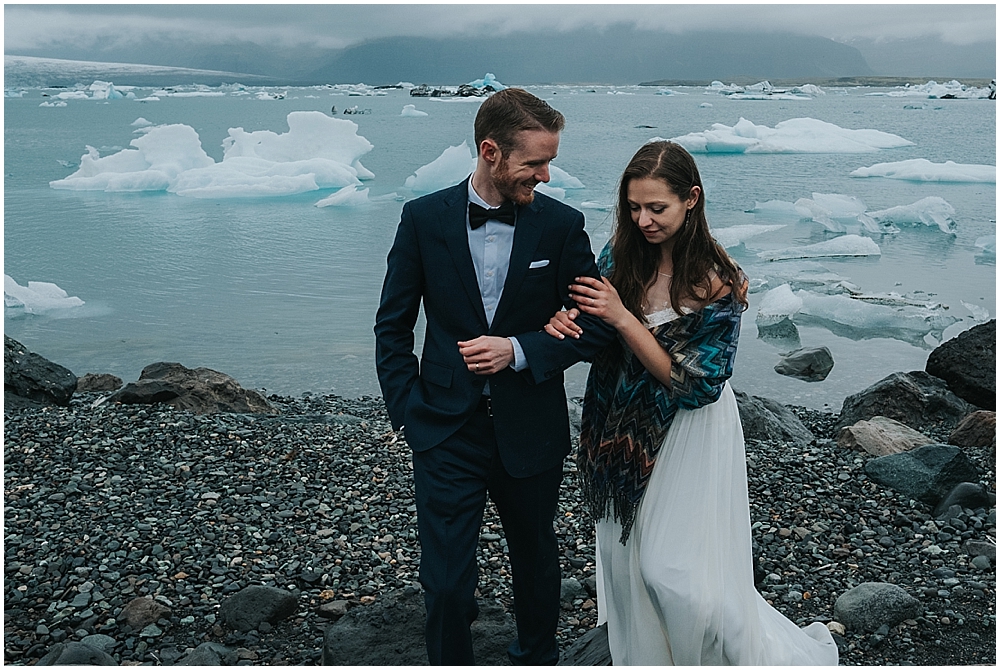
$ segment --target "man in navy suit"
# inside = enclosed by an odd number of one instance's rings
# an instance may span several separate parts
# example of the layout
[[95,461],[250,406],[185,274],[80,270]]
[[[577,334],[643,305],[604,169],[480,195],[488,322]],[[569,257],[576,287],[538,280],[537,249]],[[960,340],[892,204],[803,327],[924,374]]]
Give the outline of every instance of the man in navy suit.
[[[549,164],[556,156],[564,117],[545,102],[521,89],[505,89],[484,100],[474,123],[479,162],[469,180],[405,204],[391,250],[375,325],[377,373],[394,431],[402,428],[412,452],[421,555],[419,577],[425,590],[427,651],[431,664],[474,664],[470,628],[478,613],[475,594],[478,578],[476,551],[487,494],[494,502],[504,528],[513,576],[514,605],[518,636],[507,651],[513,664],[555,664],[559,655],[555,634],[559,614],[560,576],[554,521],[564,459],[571,447],[562,370],[591,356],[614,338],[614,331],[600,320],[581,314],[584,336],[557,340],[541,330],[555,312],[571,305],[567,288],[578,275],[599,276],[581,212],[533,190],[539,182],[549,182]],[[427,321],[420,362],[414,352],[414,328],[422,300]]]

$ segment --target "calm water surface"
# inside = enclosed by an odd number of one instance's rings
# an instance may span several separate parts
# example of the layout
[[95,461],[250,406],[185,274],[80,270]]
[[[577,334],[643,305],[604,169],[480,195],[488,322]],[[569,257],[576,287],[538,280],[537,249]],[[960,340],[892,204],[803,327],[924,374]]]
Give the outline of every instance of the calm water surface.
[[[204,150],[218,162],[228,127],[285,132],[288,112],[358,105],[372,113],[349,117],[376,148],[361,160],[377,177],[366,184],[372,197],[405,192],[404,179],[450,146],[471,140],[477,103],[410,98],[403,90],[381,97],[349,97],[315,89],[289,89],[285,100],[258,100],[247,97],[169,98],[142,104],[132,101],[70,101],[65,108],[40,108],[41,91],[5,100],[4,272],[24,286],[28,281],[49,281],[87,302],[82,308],[40,316],[5,312],[4,332],[76,373],[109,372],[131,382],[149,362],[172,361],[224,371],[245,386],[286,394],[333,392],[344,396],[379,395],[374,371],[372,330],[385,264],[403,202],[391,199],[352,209],[313,207],[328,190],[281,198],[202,200],[166,194],[102,194],[52,190],[47,183],[71,174],[88,144],[107,155],[129,145],[138,116],[156,123],[185,123],[198,130]],[[935,229],[904,228],[897,236],[877,237],[881,258],[819,261],[868,292],[930,292],[959,318],[969,316],[961,300],[996,311],[995,262],[976,253],[975,239],[995,232],[995,184],[934,184],[848,177],[858,167],[913,158],[995,165],[995,101],[982,100],[928,100],[866,96],[872,89],[833,89],[811,101],[734,101],[687,88],[689,95],[657,96],[654,89],[625,89],[633,95],[608,95],[608,88],[532,88],[568,117],[556,165],[582,180],[588,189],[568,192],[567,203],[612,202],[616,180],[631,154],[652,136],[673,137],[744,119],[769,127],[791,118],[810,117],[848,128],[869,128],[897,134],[916,143],[912,146],[863,154],[696,155],[705,182],[709,218],[713,227],[764,222],[745,212],[755,201],[808,199],[814,191],[860,197],[871,211],[910,203],[930,195],[941,196],[955,207],[958,235],[952,238]],[[762,293],[756,293],[745,318],[734,386],[792,404],[839,409],[842,399],[894,371],[923,369],[931,346],[888,338],[863,339],[819,326],[799,327],[801,346],[829,346],[837,364],[825,382],[811,384],[777,375],[772,368],[785,348],[758,339],[753,317]],[[808,244],[831,238],[818,223],[797,223],[729,250],[752,277],[771,278],[782,263],[764,263],[755,255],[761,250]],[[609,213],[585,208],[588,230],[598,251],[610,232]],[[569,393],[582,396],[587,365],[577,365],[566,376]],[[401,106],[414,103],[430,117],[400,118]]]

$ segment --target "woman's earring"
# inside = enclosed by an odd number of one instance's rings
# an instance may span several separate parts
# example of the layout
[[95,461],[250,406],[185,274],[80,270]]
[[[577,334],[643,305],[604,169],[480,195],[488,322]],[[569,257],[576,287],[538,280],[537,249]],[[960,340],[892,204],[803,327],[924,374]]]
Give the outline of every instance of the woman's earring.
[[685,218],[685,220],[683,224],[685,226],[687,225],[691,217],[691,212],[693,211],[689,208],[686,213]]

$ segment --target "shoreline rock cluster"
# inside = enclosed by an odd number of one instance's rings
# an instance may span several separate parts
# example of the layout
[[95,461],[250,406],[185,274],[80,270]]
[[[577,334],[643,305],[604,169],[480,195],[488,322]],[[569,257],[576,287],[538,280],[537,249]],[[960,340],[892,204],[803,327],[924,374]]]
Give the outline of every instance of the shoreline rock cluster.
[[[313,664],[426,664],[420,628],[423,613],[417,574],[419,559],[408,445],[390,427],[381,399],[328,396],[267,397],[265,412],[223,411],[214,397],[201,412],[156,400],[131,405],[112,400],[111,390],[79,391],[76,378],[64,404],[10,401],[35,373],[24,368],[29,352],[8,338],[5,362],[5,662],[13,664],[228,665]],[[984,408],[982,390],[921,373],[899,373],[846,401],[840,415],[784,405],[739,393],[746,440],[757,586],[764,598],[800,625],[822,620],[834,632],[844,665],[929,664],[996,664],[995,409]],[[574,465],[567,460],[556,528],[563,572],[562,664],[603,664],[609,661],[597,622],[592,522],[585,516]],[[481,616],[474,626],[479,663],[506,664],[503,650],[513,633],[509,568],[500,521],[489,504],[481,533],[479,557]],[[980,369],[995,365],[995,354],[974,359],[979,380],[995,380]],[[204,392],[188,383],[203,373],[184,376],[189,399]]]

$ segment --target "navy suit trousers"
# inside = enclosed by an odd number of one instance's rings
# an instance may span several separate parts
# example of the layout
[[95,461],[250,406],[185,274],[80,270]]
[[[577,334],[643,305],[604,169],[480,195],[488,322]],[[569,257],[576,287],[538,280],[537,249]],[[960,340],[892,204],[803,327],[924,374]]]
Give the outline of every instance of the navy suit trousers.
[[431,449],[412,453],[421,555],[419,572],[427,609],[426,638],[429,661],[434,665],[474,665],[470,626],[479,613],[474,593],[478,582],[477,548],[487,496],[494,502],[504,529],[512,571],[515,614],[518,637],[507,650],[511,661],[518,665],[554,665],[559,655],[555,637],[560,605],[560,575],[557,544],[553,526],[562,474],[562,464],[531,477],[514,478],[506,472],[500,460],[491,416],[478,409],[456,434]]

